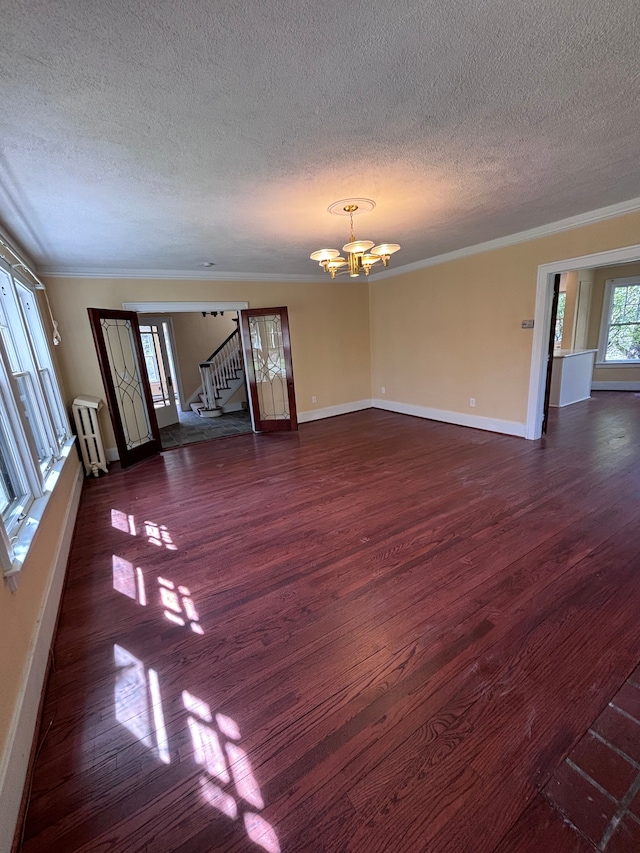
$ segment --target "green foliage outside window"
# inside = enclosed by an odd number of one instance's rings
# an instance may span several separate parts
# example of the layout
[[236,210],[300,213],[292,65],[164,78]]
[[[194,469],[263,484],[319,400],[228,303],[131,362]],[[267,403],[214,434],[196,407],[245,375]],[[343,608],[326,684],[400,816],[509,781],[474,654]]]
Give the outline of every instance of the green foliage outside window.
[[555,345],[559,347],[562,341],[563,331],[564,315],[566,303],[566,292],[560,292],[558,296],[558,300],[555,330],[554,337]]
[[636,285],[623,285],[614,287],[613,292],[605,361],[623,361],[640,359],[640,284]]

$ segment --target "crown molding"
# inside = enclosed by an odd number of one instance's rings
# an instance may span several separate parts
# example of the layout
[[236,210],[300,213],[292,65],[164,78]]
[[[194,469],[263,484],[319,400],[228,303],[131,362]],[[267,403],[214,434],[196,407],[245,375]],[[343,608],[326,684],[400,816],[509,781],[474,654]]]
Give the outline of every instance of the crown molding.
[[630,200],[591,211],[541,226],[436,256],[402,266],[383,270],[370,276],[372,281],[378,281],[433,266],[490,251],[507,247],[576,228],[640,211],[640,198],[635,198]]
[[178,270],[126,269],[90,268],[84,269],[68,268],[45,268],[38,269],[39,275],[49,278],[85,278],[108,279],[146,279],[200,281],[243,282],[300,283],[318,283],[325,282],[327,278],[313,275],[272,274]]
[[[640,211],[640,197],[587,212],[548,224],[456,250],[397,267],[385,269],[370,275],[369,280],[375,282],[429,267],[525,242]],[[197,281],[290,283],[318,283],[328,281],[324,275],[304,275],[226,272],[221,271],[130,269],[43,267],[37,270],[39,275],[55,278],[144,279]]]
[[198,313],[203,312],[207,313],[215,311],[219,312],[245,310],[249,307],[249,303],[245,301],[239,302],[195,302],[173,301],[156,301],[152,302],[126,302],[122,303],[123,310],[149,315],[167,313]]

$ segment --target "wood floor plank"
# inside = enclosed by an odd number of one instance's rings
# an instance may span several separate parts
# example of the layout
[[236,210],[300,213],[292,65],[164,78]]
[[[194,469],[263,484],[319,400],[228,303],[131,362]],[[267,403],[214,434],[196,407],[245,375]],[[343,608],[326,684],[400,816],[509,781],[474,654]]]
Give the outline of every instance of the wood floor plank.
[[553,414],[550,435],[536,443],[373,410],[304,425],[296,435],[252,436],[186,447],[85,484],[44,705],[41,738],[24,830],[23,852],[239,851],[411,851],[506,851],[518,831],[522,851],[574,838],[531,802],[539,789],[640,660],[640,535],[636,526],[640,494],[640,395],[606,392]]

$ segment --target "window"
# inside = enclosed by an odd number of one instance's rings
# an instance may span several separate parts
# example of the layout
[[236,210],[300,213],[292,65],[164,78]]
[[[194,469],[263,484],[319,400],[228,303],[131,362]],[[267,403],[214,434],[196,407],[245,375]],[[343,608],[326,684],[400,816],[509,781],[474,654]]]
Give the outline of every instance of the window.
[[636,278],[627,278],[606,281],[598,355],[598,361],[602,363],[627,363],[640,364],[640,279]]
[[0,561],[8,574],[14,571],[25,555],[47,495],[48,487],[55,479],[52,470],[60,460],[70,436],[70,430],[34,289],[4,261],[0,259],[0,516],[2,523],[0,539]]
[[35,294],[27,287],[16,280],[16,288],[26,326],[33,348],[37,368],[49,413],[54,429],[57,446],[61,447],[68,438],[69,433],[67,417],[63,405],[55,371],[37,303]]
[[0,512],[5,527],[11,528],[16,520],[25,512],[28,495],[28,488],[25,484],[21,475],[19,462],[16,457],[8,437],[8,432],[4,424],[0,420]]
[[554,346],[557,348],[561,348],[562,342],[564,323],[564,316],[566,304],[566,291],[558,293],[558,299],[555,330],[554,335]]

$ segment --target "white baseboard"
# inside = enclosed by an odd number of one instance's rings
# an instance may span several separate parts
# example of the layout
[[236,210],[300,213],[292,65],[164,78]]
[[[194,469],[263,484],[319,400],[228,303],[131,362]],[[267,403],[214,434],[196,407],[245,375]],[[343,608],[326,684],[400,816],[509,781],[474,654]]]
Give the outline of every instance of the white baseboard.
[[367,399],[303,412],[298,412],[297,419],[299,423],[304,423],[367,409],[372,407],[372,401]]
[[379,399],[372,399],[372,407],[390,411],[453,424],[463,426],[520,437],[525,437],[525,423],[515,422],[456,412]]
[[108,462],[114,462],[119,461],[119,453],[117,447],[113,447],[111,448],[105,448],[105,454]]
[[[309,411],[299,412],[297,416],[298,423],[305,423],[367,409],[372,407],[438,421],[521,437],[525,437],[525,424],[521,423],[425,407],[379,399],[366,399]],[[117,448],[107,448],[105,452],[108,461],[113,462],[119,459]],[[231,404],[239,409],[228,409],[228,411],[239,410],[242,404]]]
[[605,391],[609,390],[614,391],[640,391],[640,381],[592,381],[591,389],[595,391]]
[[222,407],[223,413],[228,413],[235,412],[243,410],[243,406],[241,402],[225,404]]
[[10,853],[26,780],[48,660],[50,646],[52,642],[76,517],[84,478],[80,468],[68,503],[60,538],[35,628],[4,752],[0,761],[0,853]]

